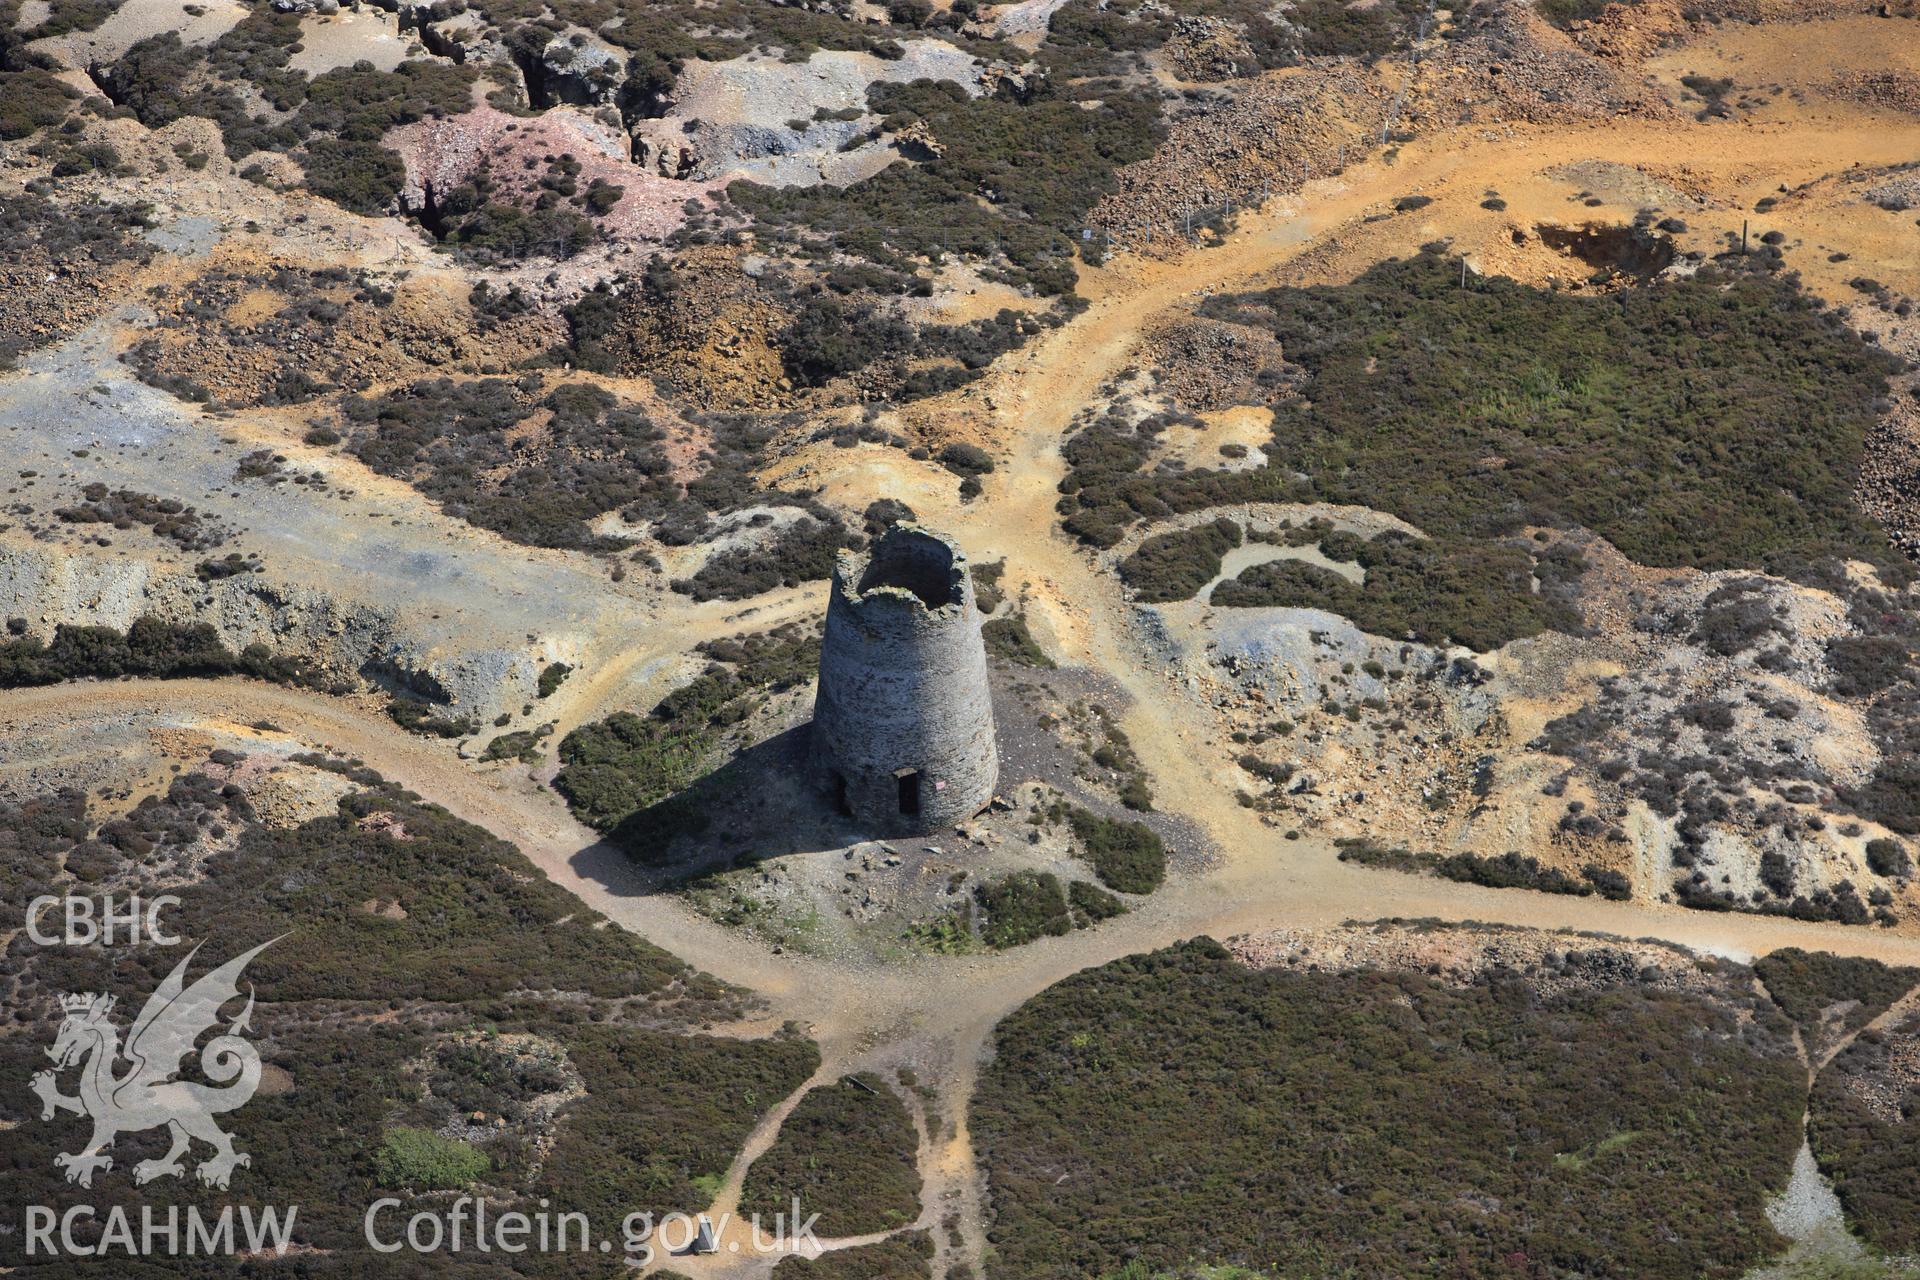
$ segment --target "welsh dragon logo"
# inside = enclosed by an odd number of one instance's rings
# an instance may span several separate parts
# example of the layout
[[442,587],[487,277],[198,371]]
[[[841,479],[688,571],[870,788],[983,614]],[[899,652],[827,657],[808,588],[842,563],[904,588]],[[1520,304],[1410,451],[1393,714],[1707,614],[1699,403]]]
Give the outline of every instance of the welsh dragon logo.
[[[173,1144],[162,1158],[139,1161],[132,1170],[136,1184],[184,1174],[182,1159],[195,1139],[215,1149],[194,1171],[201,1184],[225,1190],[236,1167],[251,1164],[248,1154],[236,1151],[231,1137],[214,1123],[214,1117],[241,1108],[255,1093],[262,1073],[258,1050],[245,1037],[255,998],[249,984],[246,1007],[200,1050],[200,1072],[217,1086],[175,1079],[202,1035],[217,1025],[222,1005],[239,996],[238,980],[246,965],[277,938],[245,952],[187,986],[183,977],[198,947],[173,969],[145,1004],[121,1046],[120,1030],[110,1019],[115,998],[98,993],[70,994],[61,999],[64,1019],[48,1052],[56,1069],[38,1072],[29,1083],[43,1103],[42,1121],[66,1110],[93,1119],[91,1140],[79,1152],[54,1157],[69,1182],[91,1188],[94,1173],[110,1170],[113,1159],[104,1153],[120,1134],[166,1126]],[[78,1096],[59,1093],[58,1073],[79,1066]]]

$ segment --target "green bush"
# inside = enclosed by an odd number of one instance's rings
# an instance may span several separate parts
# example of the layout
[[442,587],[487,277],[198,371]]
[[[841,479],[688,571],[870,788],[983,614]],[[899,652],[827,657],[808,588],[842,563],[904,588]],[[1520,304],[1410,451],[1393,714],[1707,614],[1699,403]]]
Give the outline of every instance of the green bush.
[[405,60],[390,71],[377,71],[369,61],[331,69],[315,76],[307,87],[305,101],[298,114],[298,122],[309,129],[351,141],[374,142],[396,127],[428,118],[459,115],[472,107],[471,89],[477,71],[440,59]]
[[537,696],[542,699],[550,697],[573,671],[571,666],[563,662],[553,662],[543,668],[538,678]]
[[[610,551],[626,544],[594,533],[587,523],[607,511],[625,506],[647,513],[681,501],[664,446],[664,433],[639,409],[590,384],[561,384],[541,396],[539,380],[458,380],[423,379],[374,396],[350,396],[341,403],[351,453],[378,473],[403,478],[454,516],[526,545]],[[511,435],[520,423],[543,410],[548,416],[545,445],[536,457],[521,450]]]
[[1224,516],[1208,524],[1153,536],[1143,541],[1137,550],[1119,565],[1119,575],[1140,601],[1158,603],[1192,599],[1196,592],[1220,572],[1225,552],[1241,545],[1244,537],[1240,525]]
[[1289,14],[1290,20],[1306,29],[1303,51],[1312,56],[1351,56],[1373,61],[1409,43],[1418,22],[1431,10],[1420,0],[1388,0],[1362,9],[1338,0],[1302,0]]
[[[903,255],[931,260],[946,253],[984,261],[1004,260],[1009,277],[1050,295],[1071,289],[1077,237],[1093,204],[1118,187],[1113,172],[1121,165],[1146,158],[1165,134],[1156,102],[1144,92],[1106,88],[1096,92],[1061,87],[1043,78],[1030,84],[1024,99],[1010,94],[972,98],[951,82],[876,83],[869,90],[869,104],[896,133],[917,120],[925,123],[944,146],[943,154],[913,165],[892,165],[849,187],[769,187],[743,180],[728,187],[729,199],[759,221],[766,236],[803,235],[828,238],[839,251],[887,264]],[[836,354],[834,365],[852,358]]]
[[1613,0],[1536,0],[1535,9],[1545,19],[1554,26],[1565,29],[1577,21],[1590,21],[1598,17]]
[[987,652],[994,657],[1015,664],[1044,669],[1053,669],[1057,665],[1032,636],[1024,614],[1017,613],[992,619],[982,623],[982,637]]
[[314,194],[329,199],[352,212],[373,216],[390,212],[405,184],[405,166],[400,154],[375,142],[317,138],[307,147],[303,162],[307,186]]
[[1913,873],[1913,861],[1905,846],[1898,841],[1885,838],[1876,838],[1868,841],[1864,850],[1869,868],[1876,876],[1905,878]]
[[1867,636],[1863,637],[1837,637],[1827,643],[1826,652],[1828,664],[1833,673],[1832,692],[1845,697],[1864,697],[1872,695],[1911,677],[1911,654],[1907,644],[1891,636]]
[[[1578,617],[1559,589],[1585,567],[1579,556],[1556,556],[1530,541],[1496,542],[1465,539],[1423,540],[1389,532],[1369,540],[1347,542],[1366,574],[1361,585],[1318,565],[1293,559],[1256,564],[1215,588],[1209,602],[1222,607],[1314,607],[1338,613],[1372,634],[1439,645],[1458,643],[1482,652],[1547,629],[1578,630]],[[1550,588],[1539,592],[1532,589],[1536,576]]]
[[1152,829],[1137,821],[1111,819],[1082,808],[1075,807],[1068,810],[1068,821],[1086,859],[1093,867],[1101,882],[1111,889],[1131,894],[1147,894],[1156,890],[1165,878],[1166,854],[1162,840]]
[[28,635],[0,643],[0,689],[57,683],[65,680],[130,676],[165,679],[243,675],[272,682],[341,693],[348,687],[302,659],[273,656],[262,644],[249,645],[237,655],[226,649],[210,624],[171,624],[154,616],[143,615],[124,633],[106,627],[60,624],[50,646]]
[[1062,884],[1052,873],[1017,872],[979,886],[975,891],[976,902],[985,916],[980,935],[993,948],[1004,949],[1030,942],[1042,936],[1067,934],[1074,928]]
[[714,556],[689,578],[674,580],[672,589],[700,601],[718,599],[741,600],[779,588],[830,577],[838,552],[854,542],[851,534],[837,516],[830,515],[824,519],[803,515],[773,537],[755,548]]
[[780,334],[778,343],[785,368],[794,379],[806,385],[819,385],[840,376],[860,371],[878,360],[903,356],[913,345],[913,332],[904,324],[868,306],[849,305],[829,296],[810,300]]
[[529,764],[537,762],[540,758],[541,735],[533,731],[521,730],[498,735],[489,742],[481,757],[485,761],[516,759]]
[[78,93],[39,68],[15,71],[0,71],[0,140],[19,140],[36,131],[59,123],[79,98]]
[[442,240],[462,257],[486,266],[513,264],[537,257],[565,260],[585,251],[600,235],[594,223],[571,208],[559,205],[530,208],[484,199],[444,225]]
[[1070,905],[1077,914],[1076,923],[1095,923],[1124,914],[1128,909],[1124,901],[1115,895],[1087,881],[1075,880],[1068,884],[1068,896]]
[[1512,851],[1496,856],[1482,856],[1464,852],[1445,856],[1385,846],[1363,838],[1339,839],[1339,860],[1413,873],[1426,873],[1461,882],[1496,888],[1514,888],[1585,897],[1597,892],[1614,901],[1631,899],[1631,884],[1624,874],[1593,864],[1586,865],[1579,880],[1561,870],[1544,865],[1537,858]]
[[975,477],[990,473],[995,469],[994,459],[985,449],[965,442],[955,442],[947,445],[939,452],[938,459],[942,466],[954,474],[964,477]]
[[388,705],[388,716],[397,724],[411,732],[426,736],[450,739],[470,736],[478,731],[478,725],[472,716],[445,714],[433,703],[411,695],[394,698]]

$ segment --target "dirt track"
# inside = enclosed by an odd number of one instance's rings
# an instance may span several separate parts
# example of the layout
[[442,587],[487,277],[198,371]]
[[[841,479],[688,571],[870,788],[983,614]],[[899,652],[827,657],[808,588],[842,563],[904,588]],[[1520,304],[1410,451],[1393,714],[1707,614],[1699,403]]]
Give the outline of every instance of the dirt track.
[[[990,403],[987,434],[1009,455],[977,503],[932,505],[921,516],[955,531],[978,558],[1004,555],[1034,589],[1035,624],[1062,654],[1120,680],[1133,702],[1127,726],[1164,807],[1194,819],[1223,852],[1211,871],[1175,880],[1134,912],[1095,928],[995,955],[920,959],[871,970],[767,950],[663,897],[645,894],[622,857],[569,817],[559,798],[518,769],[480,771],[375,715],[320,697],[253,683],[191,681],[70,686],[7,694],[0,706],[0,739],[22,718],[86,722],[135,710],[181,725],[273,720],[306,745],[358,758],[395,781],[515,843],[555,881],[615,921],[708,971],[764,995],[771,1019],[805,1022],[822,1045],[821,1080],[914,1053],[941,1063],[935,1084],[954,1111],[954,1137],[934,1144],[925,1172],[927,1205],[958,1214],[976,1274],[984,1243],[981,1188],[965,1125],[965,1104],[992,1025],[1032,995],[1077,970],[1183,938],[1396,916],[1472,920],[1654,937],[1710,952],[1746,957],[1789,944],[1920,964],[1920,936],[1509,891],[1367,871],[1339,862],[1324,842],[1279,842],[1212,772],[1206,716],[1148,667],[1117,587],[1057,530],[1053,508],[1069,419],[1128,358],[1149,322],[1211,290],[1256,286],[1276,278],[1335,278],[1445,233],[1492,253],[1508,221],[1568,216],[1563,189],[1537,176],[1555,164],[1596,157],[1658,169],[1689,149],[1673,126],[1620,123],[1602,129],[1470,131],[1405,147],[1396,162],[1361,165],[1245,222],[1226,247],[1164,263],[1127,259],[1085,281],[1093,305],[1083,316],[997,368],[959,407]],[[1754,198],[1781,183],[1813,182],[1843,163],[1891,164],[1920,153],[1920,121],[1866,119],[1835,108],[1816,120],[1694,127],[1688,174],[1724,199],[1692,216],[1699,237],[1736,229]],[[631,694],[630,675],[698,638],[664,618],[626,652],[575,680],[561,697],[563,728],[605,711],[607,699]],[[1825,205],[1783,210],[1772,221],[1812,244],[1853,244],[1846,221]],[[748,1160],[778,1132],[778,1108],[731,1171],[714,1209],[733,1207]],[[764,1274],[764,1268],[727,1255],[674,1262],[698,1276]],[[1410,190],[1437,197],[1423,214],[1364,224],[1363,218]],[[1479,212],[1479,191],[1497,185],[1511,206],[1503,220]],[[833,473],[831,450],[804,455],[816,484]],[[1842,283],[1806,254],[1811,286],[1831,292]],[[1878,231],[1856,235],[1867,246],[1848,271],[1870,264]],[[1872,272],[1904,288],[1897,262]]]

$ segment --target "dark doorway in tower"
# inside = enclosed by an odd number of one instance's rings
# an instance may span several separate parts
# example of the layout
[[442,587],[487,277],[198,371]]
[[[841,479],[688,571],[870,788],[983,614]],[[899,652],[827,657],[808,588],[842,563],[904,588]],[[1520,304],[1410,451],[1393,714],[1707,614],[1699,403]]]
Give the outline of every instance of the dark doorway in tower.
[[899,812],[903,815],[912,816],[919,814],[921,799],[920,793],[921,775],[920,771],[911,769],[902,769],[895,772],[898,791]]
[[850,817],[854,815],[849,797],[847,778],[839,771],[833,769],[830,773],[830,782],[833,804],[836,812],[843,816]]

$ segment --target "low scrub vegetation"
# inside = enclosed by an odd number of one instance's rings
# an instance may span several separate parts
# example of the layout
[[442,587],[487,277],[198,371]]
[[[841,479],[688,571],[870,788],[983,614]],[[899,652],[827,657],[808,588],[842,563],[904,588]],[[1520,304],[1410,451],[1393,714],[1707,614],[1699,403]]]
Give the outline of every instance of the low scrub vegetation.
[[[811,680],[819,662],[819,636],[794,627],[703,644],[698,651],[710,660],[706,672],[662,700],[646,716],[624,711],[573,730],[562,739],[558,755],[563,767],[553,781],[577,817],[620,841],[634,856],[655,856],[659,851],[651,826],[644,831],[621,826],[626,819],[688,788],[715,764],[730,728],[747,719],[766,696]],[[699,822],[697,813],[682,814],[688,822]]]
[[809,504],[808,511],[756,546],[717,554],[690,577],[673,581],[672,589],[700,601],[716,599],[741,600],[776,589],[830,577],[838,551],[857,542],[840,518],[826,508]]
[[1615,900],[1631,899],[1631,883],[1623,873],[1593,864],[1585,865],[1579,878],[1540,862],[1537,858],[1512,851],[1496,856],[1482,856],[1464,852],[1445,856],[1385,846],[1363,838],[1339,839],[1339,860],[1402,871],[1431,874],[1452,880],[1495,888],[1516,888],[1578,896],[1600,895]]
[[1733,979],[1718,999],[1629,985],[1545,995],[1514,975],[1497,973],[1461,989],[1415,974],[1247,969],[1206,939],[1073,975],[1002,1021],[972,1109],[972,1130],[987,1171],[994,1213],[988,1279],[1059,1280],[1194,1264],[1250,1266],[1267,1275],[1432,1276],[1437,1258],[1460,1275],[1497,1275],[1517,1264],[1542,1276],[1732,1277],[1783,1246],[1764,1215],[1766,1199],[1785,1182],[1799,1138],[1805,1083],[1782,1018]]
[[1024,613],[1015,612],[1008,615],[987,620],[981,628],[983,642],[989,655],[1013,664],[1043,669],[1052,669],[1057,665],[1039,644],[1032,634]]
[[1483,652],[1545,630],[1578,631],[1578,616],[1568,602],[1569,586],[1585,566],[1577,554],[1557,547],[1550,550],[1524,540],[1418,539],[1390,532],[1369,540],[1331,534],[1322,545],[1331,557],[1347,552],[1366,574],[1363,584],[1313,563],[1288,559],[1256,564],[1213,590],[1210,603],[1227,607],[1312,607],[1338,613],[1371,634],[1438,645],[1460,644]]
[[[1717,569],[1747,567],[1803,575],[1830,557],[1867,559],[1898,583],[1911,575],[1852,497],[1868,431],[1885,399],[1893,358],[1862,340],[1790,279],[1718,270],[1598,297],[1572,297],[1492,277],[1461,288],[1456,262],[1428,254],[1375,267],[1351,283],[1209,299],[1203,315],[1268,329],[1305,374],[1297,396],[1280,400],[1266,466],[1249,471],[1151,469],[1167,419],[1101,419],[1069,440],[1060,507],[1066,529],[1094,545],[1111,546],[1139,521],[1245,501],[1320,501],[1382,508],[1416,525],[1428,539],[1377,538],[1351,549],[1373,559],[1364,588],[1292,562],[1262,565],[1214,592],[1215,603],[1320,603],[1360,615],[1370,630],[1456,639],[1480,648],[1571,621],[1554,596],[1524,589],[1546,547],[1514,538],[1531,526],[1594,530],[1642,564]],[[1550,553],[1543,582],[1575,571]]]
[[[1072,86],[1041,78],[1020,95],[1009,89],[975,99],[950,82],[877,83],[869,89],[869,104],[891,134],[922,124],[941,142],[942,153],[912,165],[895,164],[850,187],[768,187],[744,180],[729,187],[730,200],[756,218],[770,239],[828,237],[837,249],[884,265],[956,254],[997,264],[996,275],[1048,295],[1071,291],[1077,239],[1088,212],[1101,197],[1116,189],[1114,170],[1147,157],[1165,134],[1157,104],[1148,95],[1127,89]],[[977,199],[981,191],[992,191],[991,202]]]
[[1087,882],[1075,881],[1065,884],[1051,872],[1017,872],[979,884],[973,893],[980,939],[993,949],[1008,949],[1047,936],[1060,936],[1125,912],[1123,901]]
[[920,1213],[916,1131],[903,1103],[876,1075],[865,1073],[809,1090],[787,1118],[773,1147],[751,1165],[742,1193],[739,1212],[759,1215],[770,1231],[775,1214],[791,1216],[796,1200],[805,1214],[821,1214],[815,1230],[823,1237],[847,1237],[891,1230],[911,1224]]
[[[489,1196],[529,1205],[540,1196],[617,1224],[627,1212],[698,1212],[759,1118],[818,1069],[816,1047],[788,1033],[750,1041],[686,1034],[685,1027],[738,1015],[738,995],[602,918],[546,879],[510,845],[346,763],[301,756],[296,764],[342,775],[352,787],[336,811],[289,828],[261,825],[242,786],[191,770],[125,813],[95,812],[81,793],[0,808],[0,883],[31,892],[89,892],[89,886],[178,895],[167,922],[188,940],[206,942],[193,976],[255,944],[278,939],[250,964],[252,1037],[279,1087],[266,1087],[222,1124],[252,1160],[244,1175],[249,1199],[300,1206],[293,1242],[321,1276],[350,1275],[367,1255],[362,1218],[375,1197],[400,1196],[398,1219],[437,1203],[432,1188],[486,1187]],[[0,1038],[0,1063],[23,1078],[45,1065],[61,992],[119,990],[144,998],[182,957],[180,948],[35,948],[8,961],[21,1033]],[[17,1159],[9,1189],[59,1210],[132,1189],[122,1169],[166,1151],[165,1131],[122,1134],[108,1186],[69,1187],[52,1158],[85,1142],[84,1117],[38,1124],[38,1103],[25,1092],[0,1104]],[[138,1192],[160,1214],[204,1195],[191,1181],[160,1180]],[[523,1103],[564,1088],[571,1078],[587,1089],[553,1116]],[[599,1274],[553,1258],[525,1273],[542,1278]],[[494,1047],[518,1038],[541,1046],[523,1065]],[[26,1266],[18,1239],[0,1241],[0,1266]],[[240,756],[217,751],[209,768],[240,765]]]
[[1852,486],[1893,362],[1791,283],[1762,275],[1713,273],[1593,298],[1572,298],[1494,277],[1463,290],[1446,260],[1426,255],[1375,267],[1352,284],[1210,300],[1205,313],[1269,328],[1310,376],[1299,401],[1278,412],[1268,482],[1298,472],[1317,499],[1384,507],[1433,535],[1478,535],[1520,523],[1577,525],[1598,532],[1640,563],[1715,568],[1787,566],[1833,553],[1890,561],[1884,536],[1852,500]]
[[1813,1088],[1808,1135],[1821,1169],[1831,1180],[1845,1212],[1848,1227],[1876,1249],[1888,1254],[1909,1255],[1920,1251],[1920,1126],[1912,1118],[1920,1112],[1920,1087],[1915,1086],[1909,1069],[1900,1066],[1901,1049],[1920,1035],[1920,1017],[1909,1015],[1884,1032],[1867,1028],[1820,1073]]
[[1221,571],[1222,560],[1227,551],[1243,544],[1243,533],[1240,525],[1224,516],[1208,524],[1149,537],[1119,565],[1119,574],[1138,600],[1155,604],[1190,599]]
[[1130,894],[1148,894],[1158,888],[1164,879],[1166,868],[1166,852],[1160,836],[1142,822],[1109,818],[1078,807],[1068,809],[1067,818],[1082,855],[1094,869],[1102,884],[1111,889]]
[[1825,1014],[1837,1006],[1845,1006],[1832,1030],[1843,1035],[1866,1025],[1898,999],[1920,984],[1920,969],[1887,966],[1875,960],[1788,948],[1772,952],[1755,963],[1754,970],[1780,1008],[1799,1025],[1811,1044],[1825,1038],[1817,1035],[1826,1025]]
[[303,659],[275,656],[261,644],[248,645],[237,654],[226,648],[210,624],[174,624],[149,615],[137,618],[125,633],[109,627],[61,623],[49,644],[27,634],[0,643],[0,688],[16,688],[79,679],[214,677],[236,675],[333,692],[343,692],[347,686]]
[[[341,403],[350,452],[378,472],[404,478],[455,516],[524,544],[589,550],[618,548],[621,542],[594,534],[586,522],[608,511],[624,507],[655,511],[679,502],[681,495],[662,445],[663,433],[642,413],[594,385],[560,385],[543,395],[537,377],[514,382],[498,379],[459,382],[449,379],[422,380],[375,397],[351,396]],[[520,442],[514,431],[538,413],[545,420],[538,449]]]
[[773,1270],[774,1280],[927,1280],[932,1274],[933,1243],[927,1231],[899,1233],[879,1243],[832,1251],[814,1259],[793,1256],[781,1260]]
[[417,697],[407,696],[394,699],[388,706],[388,716],[397,724],[411,732],[425,736],[451,739],[469,736],[477,732],[479,726],[472,717],[448,711],[434,703]]

